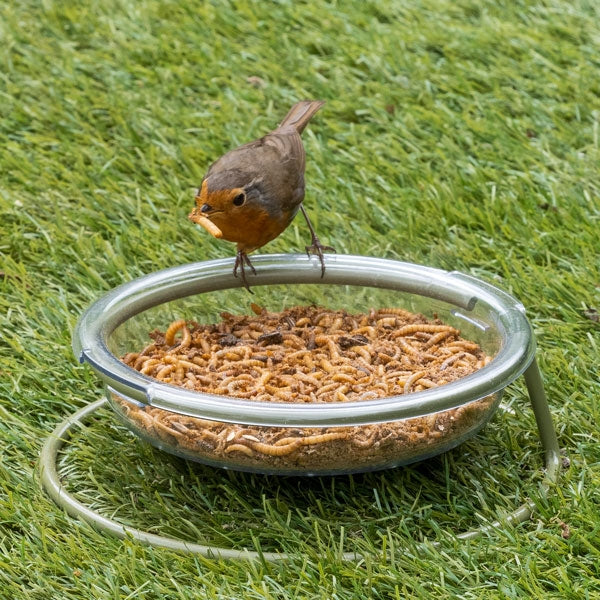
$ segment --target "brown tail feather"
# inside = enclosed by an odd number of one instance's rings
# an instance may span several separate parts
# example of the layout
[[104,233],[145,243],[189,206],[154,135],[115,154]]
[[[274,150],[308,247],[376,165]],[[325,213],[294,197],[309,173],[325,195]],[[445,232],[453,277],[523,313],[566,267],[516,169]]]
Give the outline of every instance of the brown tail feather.
[[294,105],[280,124],[277,129],[281,129],[285,127],[293,126],[299,134],[302,132],[309,121],[325,102],[323,101],[301,101]]

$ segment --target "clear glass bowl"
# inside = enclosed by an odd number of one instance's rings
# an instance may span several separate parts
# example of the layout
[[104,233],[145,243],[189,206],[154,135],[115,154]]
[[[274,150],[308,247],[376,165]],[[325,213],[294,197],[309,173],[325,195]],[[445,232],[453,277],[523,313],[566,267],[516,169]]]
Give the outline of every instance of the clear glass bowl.
[[[313,475],[353,473],[405,465],[446,451],[474,435],[492,416],[500,400],[503,389],[525,370],[534,357],[535,341],[522,305],[507,293],[467,275],[390,260],[359,256],[337,255],[326,257],[326,275],[322,278],[318,260],[301,255],[265,255],[251,258],[258,274],[248,276],[254,294],[250,295],[232,275],[232,259],[194,263],[160,271],[119,286],[92,305],[80,318],[73,337],[73,350],[81,362],[87,362],[104,382],[108,400],[127,427],[153,445],[178,456],[219,467],[270,474]],[[118,357],[146,346],[149,332],[182,318],[204,323],[217,322],[221,312],[249,313],[251,301],[274,312],[298,305],[316,305],[353,312],[367,312],[369,308],[396,307],[437,318],[461,331],[461,337],[476,342],[493,359],[482,369],[449,384],[409,394],[373,400],[311,404],[260,402],[192,391],[153,379],[124,364]],[[249,444],[231,449],[234,436],[244,435]],[[285,444],[262,444],[267,439],[286,439]]]

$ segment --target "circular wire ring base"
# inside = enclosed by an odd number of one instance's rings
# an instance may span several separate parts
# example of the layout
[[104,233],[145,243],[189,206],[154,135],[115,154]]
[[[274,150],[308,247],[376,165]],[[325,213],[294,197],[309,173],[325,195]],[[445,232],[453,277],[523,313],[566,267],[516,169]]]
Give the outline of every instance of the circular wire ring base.
[[[153,534],[134,528],[125,526],[114,520],[104,517],[80,502],[68,493],[61,482],[57,469],[58,453],[68,440],[74,428],[81,425],[97,410],[107,404],[107,400],[103,398],[83,407],[59,424],[45,442],[41,452],[39,467],[42,486],[57,505],[64,509],[70,516],[84,520],[99,530],[120,538],[130,537],[142,543],[182,552],[199,554],[208,558],[223,559],[271,561],[287,560],[291,556],[283,552],[264,552],[230,549],[187,542],[173,538]],[[546,481],[541,488],[542,495],[547,493],[549,483],[556,483],[558,476],[559,450],[555,432],[551,420],[537,364],[535,359],[525,373],[525,377],[533,409],[535,413],[541,440],[546,454]],[[456,536],[460,540],[472,539],[495,529],[524,522],[532,515],[534,505],[533,501],[528,501],[502,519]],[[364,556],[356,552],[345,552],[340,557],[343,561],[356,562],[363,560]],[[432,544],[437,547],[439,541]]]
[[[84,407],[68,417],[58,425],[45,442],[40,455],[39,469],[42,486],[54,502],[71,516],[85,521],[99,530],[120,538],[130,537],[142,543],[182,552],[199,554],[208,558],[223,559],[272,561],[285,560],[289,557],[287,553],[248,551],[250,550],[236,550],[193,543],[150,533],[131,527],[125,526],[114,520],[104,517],[80,502],[68,493],[61,481],[57,468],[58,453],[67,442],[73,430],[85,422],[99,409],[108,404],[108,400],[103,398]],[[345,561],[361,560],[361,556],[356,553],[350,552],[342,554]]]

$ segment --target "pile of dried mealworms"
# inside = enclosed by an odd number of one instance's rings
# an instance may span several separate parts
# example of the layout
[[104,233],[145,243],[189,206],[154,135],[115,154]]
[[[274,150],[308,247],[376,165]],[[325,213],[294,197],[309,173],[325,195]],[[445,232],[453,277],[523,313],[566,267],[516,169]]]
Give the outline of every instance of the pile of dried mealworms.
[[[354,314],[311,306],[296,307],[277,313],[254,307],[255,315],[234,315],[222,312],[220,323],[203,325],[183,320],[172,322],[165,332],[155,331],[151,334],[152,342],[141,351],[125,354],[123,361],[140,372],[164,382],[202,392],[266,402],[338,402],[359,401],[411,393],[445,384],[475,371],[490,360],[475,343],[460,338],[459,331],[436,320],[395,308],[372,310],[366,314]],[[128,418],[150,438],[156,437],[199,459],[226,457],[258,464],[265,460],[297,465],[304,462],[322,470],[350,456],[372,462],[398,452],[400,443],[405,453],[417,452],[425,446],[437,445],[474,425],[491,402],[487,399],[448,411],[398,422],[365,426],[293,429],[282,427],[260,427],[220,423],[177,414],[150,407],[137,407],[121,398],[118,403]]]

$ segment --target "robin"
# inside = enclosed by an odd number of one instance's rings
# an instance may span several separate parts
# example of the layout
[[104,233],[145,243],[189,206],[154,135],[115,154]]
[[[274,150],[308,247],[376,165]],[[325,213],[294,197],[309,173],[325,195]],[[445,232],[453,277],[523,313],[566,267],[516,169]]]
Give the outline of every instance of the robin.
[[237,278],[238,268],[244,286],[250,291],[244,268],[245,264],[256,274],[248,254],[270,242],[286,229],[300,208],[311,234],[311,245],[306,247],[307,254],[317,254],[321,263],[321,277],[325,271],[323,252],[336,249],[321,245],[303,205],[305,190],[304,176],[305,168],[305,152],[300,135],[309,121],[325,102],[319,101],[301,101],[294,105],[278,127],[260,139],[248,143],[228,152],[211,165],[203,180],[195,198],[196,205],[189,216],[191,220],[202,226],[214,237],[237,243],[237,253],[233,273]]

